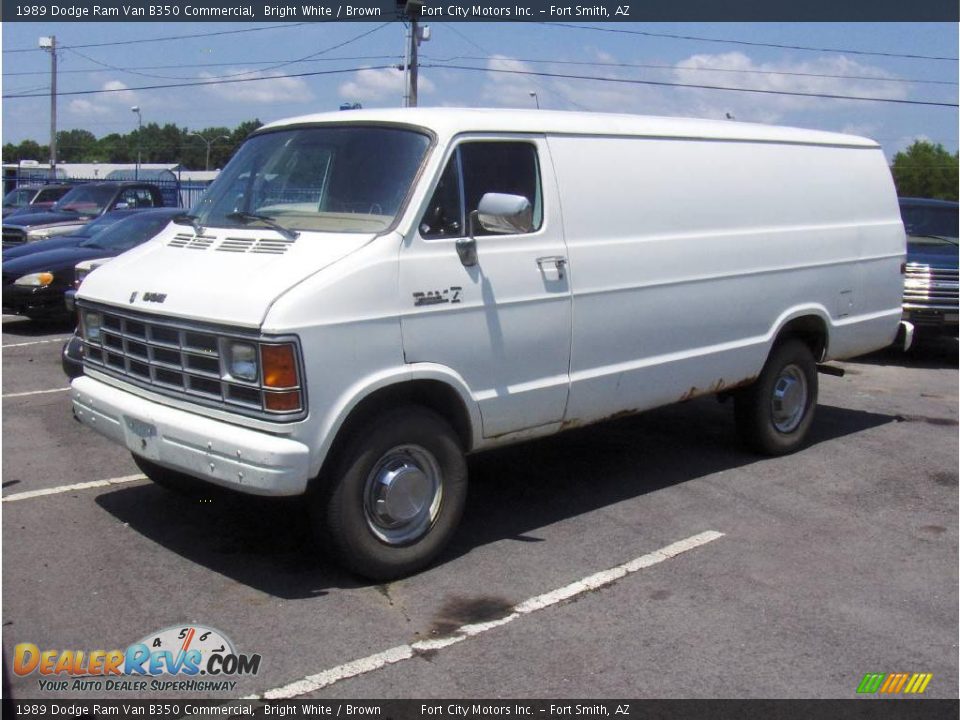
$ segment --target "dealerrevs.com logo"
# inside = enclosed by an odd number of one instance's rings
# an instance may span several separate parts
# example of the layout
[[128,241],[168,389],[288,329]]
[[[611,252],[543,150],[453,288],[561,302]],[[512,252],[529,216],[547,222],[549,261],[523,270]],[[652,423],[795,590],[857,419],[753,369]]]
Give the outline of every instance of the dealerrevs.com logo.
[[857,689],[857,694],[871,694],[892,695],[903,694],[908,695],[923,694],[933,677],[932,673],[866,673]]
[[200,625],[170,626],[151,634],[121,650],[42,650],[34,643],[21,643],[15,646],[13,668],[17,676],[39,675],[39,689],[50,691],[78,690],[82,691],[133,692],[175,690],[184,692],[205,691],[233,691],[237,685],[236,676],[257,675],[262,657],[258,654],[239,654],[232,643],[220,630]]

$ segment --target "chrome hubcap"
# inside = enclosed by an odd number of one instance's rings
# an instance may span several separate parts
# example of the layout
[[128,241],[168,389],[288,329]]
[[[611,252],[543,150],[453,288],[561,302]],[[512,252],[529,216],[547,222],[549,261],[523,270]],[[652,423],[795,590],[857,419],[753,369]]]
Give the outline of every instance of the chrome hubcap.
[[808,390],[806,376],[798,366],[791,364],[783,368],[774,385],[772,400],[772,418],[774,427],[781,433],[789,433],[796,429],[803,419],[807,404],[808,396]]
[[383,455],[371,471],[366,480],[364,498],[364,509],[368,527],[382,541],[391,545],[408,544],[417,540],[428,532],[438,515],[442,498],[442,475],[437,461],[433,454],[422,447],[414,445],[405,445],[393,448]]

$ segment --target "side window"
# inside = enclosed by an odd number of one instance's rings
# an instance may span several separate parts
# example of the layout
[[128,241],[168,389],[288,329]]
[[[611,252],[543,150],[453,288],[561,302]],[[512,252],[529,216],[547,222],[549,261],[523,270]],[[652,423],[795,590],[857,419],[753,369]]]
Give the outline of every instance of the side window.
[[459,162],[459,150],[450,159],[443,173],[420,224],[420,233],[425,238],[462,237],[464,229]]
[[[487,193],[501,193],[525,196],[533,207],[534,230],[541,228],[543,215],[540,176],[536,148],[533,144],[524,142],[474,142],[460,145],[465,204],[467,216],[478,207],[481,197]],[[477,236],[491,234],[478,226],[476,230]]]
[[[476,210],[483,195],[490,192],[519,195],[527,198],[533,207],[534,230],[541,228],[543,215],[541,186],[536,147],[532,143],[517,141],[476,142],[461,143],[449,161],[420,224],[420,233],[425,238],[461,237],[467,234],[466,223],[470,213]],[[494,234],[478,226],[474,228],[477,236]]]
[[152,197],[148,190],[144,189],[127,189],[122,192],[115,205],[116,208],[138,208],[151,207],[154,205]]

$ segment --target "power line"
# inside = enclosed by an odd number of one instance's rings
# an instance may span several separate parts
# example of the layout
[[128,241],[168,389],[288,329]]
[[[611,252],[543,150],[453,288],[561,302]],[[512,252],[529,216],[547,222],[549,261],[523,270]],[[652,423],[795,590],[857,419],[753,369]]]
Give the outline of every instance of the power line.
[[958,103],[912,100],[892,98],[858,96],[778,90],[773,90],[677,83],[661,81],[615,78],[542,72],[538,71],[525,71],[436,64],[437,65],[422,65],[425,67],[467,71],[490,72],[519,75],[618,83],[644,85],[752,93],[761,94],[777,95],[858,101],[884,102],[901,104],[958,108]]
[[[337,44],[298,59],[280,61],[271,66],[257,70],[240,72],[206,78],[210,80],[249,76],[259,72],[264,72],[295,64],[309,61],[316,57],[341,48],[361,39],[385,27],[391,23],[384,23]],[[144,77],[177,80],[191,80],[195,77],[176,77],[139,72],[135,69],[118,67],[94,59],[70,47],[66,47],[66,49],[84,59],[108,69]],[[180,67],[192,67],[189,65],[184,65]]]
[[545,27],[571,29],[673,39],[728,44],[819,52],[833,52],[858,55],[958,62],[958,57],[931,56],[916,54],[907,54],[849,49],[815,47],[718,38],[663,33],[615,28],[604,28],[592,26],[584,26],[558,22],[542,22],[536,23]]
[[[296,62],[276,59],[257,61],[240,60],[232,62],[173,64],[168,65],[136,66],[124,69],[124,71],[137,70],[172,69],[216,67],[235,67],[242,64],[251,65],[271,65],[279,63]],[[379,55],[345,56],[329,58],[318,58],[311,60],[298,62],[326,62],[385,60],[402,59],[403,55],[397,54],[392,55]],[[36,75],[48,75],[50,71],[28,71],[3,73],[3,77],[27,76]],[[58,69],[59,75],[70,74],[102,72],[95,69],[85,68],[83,69]]]
[[588,61],[570,61],[545,59],[511,58],[503,56],[455,56],[448,58],[438,58],[424,55],[424,58],[440,62],[452,62],[458,60],[474,60],[481,61],[500,60],[529,63],[606,67],[654,69],[690,72],[720,72],[746,74],[788,76],[830,79],[841,79],[864,80],[910,84],[935,84],[957,86],[958,82],[909,78],[896,78],[862,75],[851,75],[748,69],[740,69],[704,66],[688,67],[674,65]]
[[[205,86],[284,79],[303,77],[341,74],[366,70],[395,69],[394,65],[382,65],[380,66],[354,67],[342,69],[319,71],[251,78],[244,78],[220,80],[212,80],[184,83],[103,89],[60,92],[58,96],[88,95],[145,90]],[[45,94],[22,94],[18,95],[6,95],[0,96],[4,99],[15,99],[37,97],[45,97]]]
[[[58,49],[69,48],[88,48],[138,44],[196,38],[201,38],[263,31],[267,30],[286,29],[315,24],[307,22],[275,25],[224,31],[199,33],[132,40],[72,45],[58,45]],[[6,49],[2,51],[4,54],[30,52],[38,51],[40,48],[22,48],[20,49]]]

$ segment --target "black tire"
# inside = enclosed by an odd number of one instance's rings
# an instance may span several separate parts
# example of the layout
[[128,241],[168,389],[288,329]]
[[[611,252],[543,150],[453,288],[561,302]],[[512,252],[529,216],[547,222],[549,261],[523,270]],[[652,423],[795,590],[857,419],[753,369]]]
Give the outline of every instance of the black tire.
[[317,539],[344,567],[360,576],[379,581],[390,580],[413,573],[427,566],[444,548],[456,529],[465,505],[467,489],[467,467],[460,440],[448,422],[434,412],[418,406],[409,406],[381,415],[351,437],[337,456],[332,472],[322,478],[311,499],[311,520]]
[[756,452],[773,456],[788,454],[802,448],[815,414],[818,391],[818,379],[816,363],[809,347],[801,340],[787,339],[774,347],[757,381],[752,385],[740,391],[735,397],[735,415],[738,434],[745,445]]
[[166,468],[138,455],[131,453],[132,458],[140,471],[156,484],[170,491],[181,495],[193,496],[203,492],[204,483],[188,475]]

